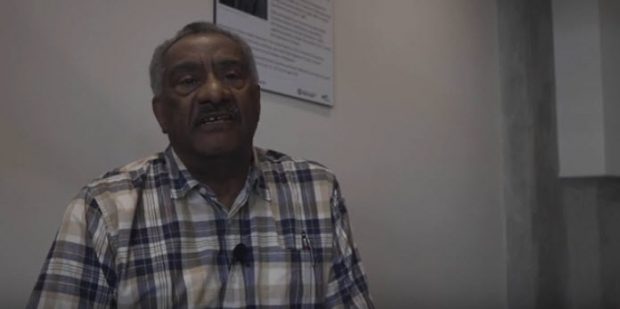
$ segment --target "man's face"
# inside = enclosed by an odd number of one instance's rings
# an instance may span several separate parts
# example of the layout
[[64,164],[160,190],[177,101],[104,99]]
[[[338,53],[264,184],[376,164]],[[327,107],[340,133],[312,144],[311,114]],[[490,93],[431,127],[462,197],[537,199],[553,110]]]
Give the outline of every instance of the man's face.
[[164,71],[162,94],[153,98],[153,110],[161,127],[168,135],[171,144],[181,158],[224,156],[251,150],[253,136],[257,125],[260,111],[260,89],[256,81],[251,76],[248,65],[239,45],[222,34],[199,34],[185,37],[175,43],[169,48],[164,57]]

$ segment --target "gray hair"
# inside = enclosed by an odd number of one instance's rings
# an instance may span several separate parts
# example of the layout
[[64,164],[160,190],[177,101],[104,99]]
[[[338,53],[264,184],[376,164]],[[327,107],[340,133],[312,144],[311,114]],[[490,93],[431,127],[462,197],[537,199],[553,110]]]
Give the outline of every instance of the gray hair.
[[250,71],[250,75],[254,82],[258,82],[258,76],[255,61],[250,47],[242,38],[235,34],[219,27],[214,24],[207,22],[193,22],[186,25],[172,38],[165,41],[155,48],[149,68],[150,81],[150,85],[154,95],[160,95],[163,88],[163,77],[165,72],[165,68],[163,63],[164,57],[168,49],[175,43],[185,37],[197,34],[220,34],[230,39],[241,47],[241,50]]

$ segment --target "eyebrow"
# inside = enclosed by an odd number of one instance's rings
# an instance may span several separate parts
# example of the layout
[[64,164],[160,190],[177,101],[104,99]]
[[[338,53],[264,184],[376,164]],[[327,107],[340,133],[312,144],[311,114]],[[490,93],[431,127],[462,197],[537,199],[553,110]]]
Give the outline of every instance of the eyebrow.
[[223,60],[218,60],[214,61],[214,65],[217,67],[223,67],[225,68],[238,66],[239,67],[244,68],[247,66],[244,61],[239,60],[235,59],[221,59]]
[[[194,71],[202,67],[202,63],[194,61],[186,61],[175,64],[169,69],[167,71],[172,74],[188,71]],[[214,61],[214,66],[221,68],[226,68],[238,66],[244,69],[247,67],[246,62],[236,59],[222,59]]]

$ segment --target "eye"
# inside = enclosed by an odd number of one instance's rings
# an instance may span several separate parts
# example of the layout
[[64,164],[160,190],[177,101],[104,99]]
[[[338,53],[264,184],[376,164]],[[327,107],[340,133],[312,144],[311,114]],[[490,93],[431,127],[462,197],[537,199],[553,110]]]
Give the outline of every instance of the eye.
[[228,80],[236,80],[241,78],[241,75],[239,73],[235,72],[229,72],[224,75],[224,77]]
[[193,77],[183,77],[179,82],[180,85],[189,86],[194,85],[198,83],[198,79],[197,79]]
[[220,76],[221,76],[223,82],[228,86],[234,88],[240,88],[244,85],[246,77],[241,70],[233,69],[229,69],[223,71]]
[[179,95],[186,95],[190,93],[199,87],[202,82],[201,77],[196,75],[190,74],[185,75],[181,76],[174,81],[173,87]]

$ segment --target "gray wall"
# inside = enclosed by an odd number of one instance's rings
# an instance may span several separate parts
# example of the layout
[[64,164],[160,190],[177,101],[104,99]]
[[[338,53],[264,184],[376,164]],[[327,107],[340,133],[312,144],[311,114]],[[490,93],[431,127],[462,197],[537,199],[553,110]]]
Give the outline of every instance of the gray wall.
[[508,284],[507,289],[508,302],[511,308],[561,308],[565,307],[566,243],[563,209],[559,198],[557,137],[555,121],[555,96],[551,2],[536,0],[498,0],[500,65],[502,104],[504,117],[503,132],[505,193]]
[[[563,202],[565,209],[567,224],[568,249],[569,271],[567,290],[571,308],[603,308],[604,302],[615,302],[615,308],[620,304],[613,292],[613,283],[608,280],[618,276],[617,258],[613,259],[613,251],[618,252],[618,241],[614,241],[618,230],[612,222],[618,222],[618,193],[620,193],[620,181],[608,178],[566,178],[561,181]],[[608,290],[603,301],[603,287]]]
[[567,178],[561,180],[563,207],[565,208],[568,245],[568,279],[567,291],[570,308],[620,308],[620,246],[620,182],[620,178],[602,177],[595,178]]
[[[417,307],[430,308],[500,308],[506,305],[506,264],[502,184],[503,180],[498,71],[497,8],[494,0],[408,0],[392,1],[335,1],[335,107],[331,109],[263,92],[263,113],[257,136],[257,144],[323,162],[338,173],[349,205],[355,235],[369,276],[372,293],[380,308]],[[16,306],[24,305],[69,199],[90,179],[111,168],[162,149],[167,144],[151,114],[146,68],[153,47],[188,21],[211,18],[212,1],[185,1],[182,5],[168,1],[64,1],[8,0],[0,5],[1,64],[0,90],[3,95],[0,130],[3,147],[0,157],[0,195],[2,199],[0,232],[2,276],[0,302]]]
[[[604,177],[558,178],[558,155],[555,110],[551,10],[550,1],[526,0],[499,0],[500,68],[505,141],[504,145],[505,191],[508,282],[507,291],[509,308],[620,308],[620,224],[620,178]],[[584,31],[582,21],[567,21],[575,36]],[[589,76],[592,72],[569,72],[559,69],[557,74],[565,74],[564,79],[575,78],[574,73]],[[612,11],[600,12],[606,14],[616,14],[618,5],[613,10],[610,3],[603,4]],[[569,3],[562,2],[562,9],[571,9]],[[555,11],[554,16],[567,14]],[[575,11],[579,16],[588,12]]]

